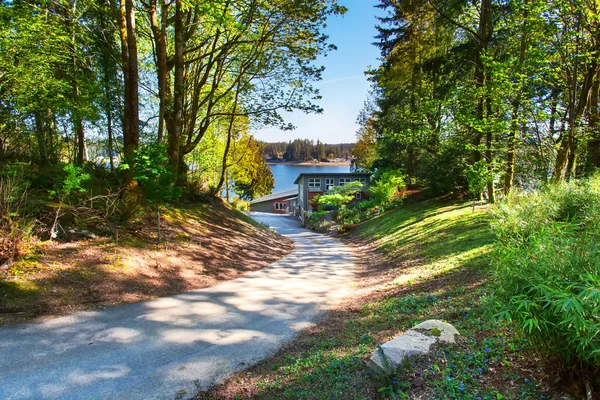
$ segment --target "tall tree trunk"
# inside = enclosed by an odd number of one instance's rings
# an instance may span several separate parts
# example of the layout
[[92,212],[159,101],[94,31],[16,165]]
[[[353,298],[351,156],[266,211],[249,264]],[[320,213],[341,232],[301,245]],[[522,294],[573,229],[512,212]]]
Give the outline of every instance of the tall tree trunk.
[[184,49],[183,20],[182,0],[175,0],[175,17],[174,40],[174,89],[173,114],[171,120],[171,127],[169,131],[168,154],[170,164],[177,170],[178,181],[183,171],[179,171],[180,161],[180,146],[183,117],[184,95],[184,57],[183,53]]
[[569,151],[567,159],[566,173],[565,175],[568,182],[575,174],[576,161],[577,153],[577,138],[573,136],[572,140],[569,140]]
[[111,171],[115,170],[114,169],[114,155],[113,157],[114,151],[113,137],[112,118],[112,114],[110,109],[108,109],[107,112],[107,122],[108,140],[109,162]]
[[75,120],[75,127],[77,138],[77,151],[76,164],[81,165],[87,161],[87,149],[85,141],[85,133],[83,123],[83,119],[78,115]]
[[162,0],[161,1],[161,21],[160,26],[158,21],[157,0],[150,0],[149,14],[152,33],[156,54],[156,69],[158,84],[159,110],[159,123],[157,137],[157,142],[162,144],[164,132],[165,112],[167,90],[168,71],[167,68],[167,37],[166,32],[168,12],[168,5]]
[[119,26],[119,34],[121,45],[121,60],[124,86],[123,91],[124,103],[123,101],[122,129],[124,138],[131,135],[130,134],[129,105],[127,99],[130,92],[129,85],[130,87],[129,70],[129,54],[127,34],[127,21],[126,23],[127,16],[125,2],[127,0],[120,0],[119,9],[115,12],[118,14]]
[[46,142],[46,135],[45,128],[44,119],[41,112],[35,112],[34,114],[36,126],[36,136],[38,147],[40,165],[45,166],[49,164],[48,160]]
[[[487,166],[490,176],[493,176],[493,158],[492,149],[493,133],[491,129],[487,128],[486,131],[486,145],[485,156],[488,166]],[[495,191],[494,182],[493,178],[488,181],[487,186],[488,196],[488,200],[491,204],[495,204]],[[487,119],[491,118],[492,114],[491,100],[488,96],[486,99],[486,107],[487,111],[486,113]]]
[[239,78],[237,83],[237,87],[235,93],[233,107],[228,127],[226,144],[222,159],[222,168],[220,178],[217,186],[214,191],[214,195],[218,195],[221,191],[224,183],[228,173],[227,168],[228,168],[227,159],[232,139],[235,120],[235,116],[237,111],[239,97],[240,91],[240,82]]
[[139,146],[139,124],[138,67],[137,46],[135,28],[135,12],[133,0],[120,0],[119,15],[121,48],[122,66],[124,83],[123,104],[123,145],[124,161],[130,165],[124,172],[125,189],[123,193],[124,212],[126,219],[136,209],[141,197],[137,181],[133,177],[134,159],[135,151]]
[[132,160],[135,152],[139,145],[139,98],[138,89],[139,83],[138,66],[137,43],[135,28],[135,12],[133,0],[125,0],[125,12],[127,47],[128,63],[127,62],[128,78],[128,85],[126,85],[125,96],[126,111],[124,119],[128,121],[128,132],[124,132],[124,155],[127,160]]
[[[515,165],[515,157],[517,140],[517,136],[519,132],[519,118],[521,102],[523,90],[523,79],[520,79],[520,84],[517,88],[514,99],[512,102],[512,111],[510,128],[508,140],[506,171],[505,175],[504,190],[506,194],[510,193],[514,181]],[[525,59],[525,55],[527,44],[527,25],[528,15],[527,2],[526,2],[523,16],[524,20],[522,25],[517,73],[521,72]]]
[[[476,146],[481,142],[482,137],[485,137],[485,159],[488,164],[488,168],[491,172],[493,159],[492,150],[493,133],[488,120],[491,116],[491,99],[486,87],[490,78],[487,73],[483,58],[489,47],[493,31],[492,20],[492,0],[481,0],[480,17],[478,33],[478,46],[476,60],[476,85],[479,97],[476,112],[478,121],[485,131],[476,133]],[[493,180],[487,184],[488,194],[488,199],[491,204],[495,202],[494,184]],[[478,150],[475,157],[475,161],[479,161],[482,157]]]
[[[106,36],[107,40],[102,42],[103,46],[101,54],[102,60],[101,64],[103,72],[102,79],[103,79],[104,101],[104,107],[107,120],[108,149],[110,170],[114,172],[114,161],[113,157],[114,149],[113,118],[112,102],[113,96],[113,92],[111,88],[111,74],[116,74],[116,69],[112,68],[111,52],[115,47],[114,36],[111,34],[115,32],[111,29],[108,33],[107,31],[106,14],[103,12],[100,17],[100,25],[102,32],[107,32]],[[107,5],[101,0],[100,3],[100,7],[105,7]],[[106,7],[102,9],[106,12]]]
[[48,152],[49,154],[49,158],[52,163],[58,163],[60,158],[58,148],[59,136],[58,132],[56,115],[49,110],[47,110],[47,118],[49,122],[49,126],[47,131],[49,139],[49,143],[50,147]]
[[512,108],[511,122],[507,146],[508,146],[507,151],[506,170],[505,175],[504,190],[506,194],[510,193],[513,184],[515,169],[516,138],[519,130],[519,120],[520,98],[520,94],[517,94],[517,98],[513,101]]
[[[590,49],[594,54],[589,63],[580,65],[581,60],[577,59],[573,67],[571,82],[569,82],[568,131],[568,137],[564,137],[558,152],[554,170],[553,178],[554,182],[558,182],[563,179],[570,179],[575,170],[578,142],[578,132],[581,119],[590,101],[590,94],[597,79],[600,66],[598,59],[600,55],[600,29],[596,28],[597,30],[594,34],[594,46]],[[579,81],[579,74],[580,66],[585,68],[581,83]],[[581,45],[578,38],[575,44],[578,53]],[[581,12],[577,17],[581,20],[582,18]]]
[[71,109],[74,135],[77,139],[77,144],[75,160],[76,164],[81,165],[87,160],[87,152],[85,140],[85,134],[82,114],[80,108],[80,91],[78,77],[79,68],[77,64],[77,53],[78,49],[75,28],[75,23],[77,8],[77,1],[73,1],[70,14],[65,16],[65,22],[67,30],[70,34],[71,71],[71,77],[72,93],[74,104],[72,111]]
[[[480,124],[478,128],[474,129],[473,138],[473,145],[476,147],[480,146],[482,138],[486,135],[481,130],[484,123],[486,96],[483,92],[487,81],[487,74],[483,59],[484,54],[488,48],[492,33],[492,0],[481,0],[480,9],[480,16],[477,41],[477,49],[475,63],[475,83],[478,94],[478,99],[476,109],[476,118]],[[480,161],[482,156],[480,150],[476,150],[474,157],[475,162]],[[486,130],[490,128],[485,127]]]
[[[571,126],[569,126],[567,132],[564,132],[559,142],[559,147],[557,151],[553,174],[552,178],[553,182],[557,183],[564,179],[564,172],[567,161],[569,149],[569,137],[571,134]],[[571,120],[570,116],[568,120]]]
[[599,113],[599,95],[600,81],[596,77],[590,96],[589,119],[589,126],[591,139],[588,143],[587,170],[588,173],[592,173],[596,169],[600,168],[600,136]]

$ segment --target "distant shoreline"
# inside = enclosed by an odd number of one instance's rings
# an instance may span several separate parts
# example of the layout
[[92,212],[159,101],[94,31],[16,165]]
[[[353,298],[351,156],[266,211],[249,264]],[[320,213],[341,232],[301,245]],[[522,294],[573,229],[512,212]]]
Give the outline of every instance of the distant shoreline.
[[282,162],[274,161],[267,161],[267,164],[272,165],[279,165],[279,164],[299,166],[316,166],[320,167],[329,166],[350,166],[350,161],[330,162],[313,162],[309,161],[301,162],[292,162],[280,161]]

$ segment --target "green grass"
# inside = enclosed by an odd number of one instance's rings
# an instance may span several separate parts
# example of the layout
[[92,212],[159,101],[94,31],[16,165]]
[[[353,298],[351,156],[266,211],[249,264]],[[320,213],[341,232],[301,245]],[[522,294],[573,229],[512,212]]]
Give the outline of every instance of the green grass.
[[413,265],[403,270],[394,283],[399,284],[409,282],[415,279],[422,279],[460,268],[474,268],[485,269],[489,264],[488,257],[493,239],[485,209],[478,208],[474,212],[469,204],[458,204],[450,205],[433,202],[426,202],[406,206],[368,221],[358,227],[357,234],[362,238],[375,243],[378,248],[393,256],[413,261]]
[[[491,247],[494,239],[489,226],[487,208],[479,207],[473,211],[469,203],[454,204],[427,202],[404,206],[359,225],[352,233],[353,237],[375,245],[377,249],[385,253],[384,260],[394,265],[386,273],[389,279],[378,291],[384,294],[360,304],[360,312],[333,312],[330,318],[338,320],[311,334],[304,335],[296,345],[236,378],[245,384],[230,383],[201,398],[246,397],[249,393],[258,398],[279,399],[333,399],[408,398],[465,399],[540,398],[540,388],[533,377],[522,373],[517,364],[529,350],[524,340],[508,333],[506,327],[495,325],[486,314],[486,301],[492,288],[488,275]],[[435,361],[413,360],[410,365],[390,376],[376,377],[366,368],[365,362],[380,342],[385,342],[426,319],[441,319],[454,324],[464,337],[458,346],[436,350]],[[378,274],[382,272],[367,270],[364,274]]]

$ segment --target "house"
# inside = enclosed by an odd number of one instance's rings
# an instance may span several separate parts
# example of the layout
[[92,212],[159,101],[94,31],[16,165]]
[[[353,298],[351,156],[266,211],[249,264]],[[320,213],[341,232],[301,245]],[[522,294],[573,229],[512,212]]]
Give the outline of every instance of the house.
[[[309,212],[314,211],[310,203],[311,199],[326,192],[334,186],[340,186],[357,181],[363,184],[365,188],[369,186],[371,173],[330,173],[325,172],[321,173],[301,173],[293,183],[298,185],[297,197],[298,213],[303,221],[304,219],[304,212]],[[355,200],[367,199],[366,191],[357,194]]]
[[254,200],[250,202],[249,211],[273,213],[280,214],[295,213],[297,204],[298,192],[297,188],[285,191],[271,194]]

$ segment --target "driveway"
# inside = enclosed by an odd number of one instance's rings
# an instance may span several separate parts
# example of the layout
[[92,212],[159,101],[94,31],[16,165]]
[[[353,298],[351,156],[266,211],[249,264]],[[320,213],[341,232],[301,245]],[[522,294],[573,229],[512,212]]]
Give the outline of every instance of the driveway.
[[254,218],[269,225],[293,240],[296,246],[290,254],[268,267],[243,277],[208,288],[146,302],[125,305],[94,312],[88,312],[38,323],[17,325],[0,328],[0,399],[169,399],[190,397],[200,389],[205,389],[275,353],[284,343],[288,342],[302,329],[308,326],[331,304],[341,300],[348,293],[353,277],[353,258],[350,249],[337,240],[302,229],[292,218],[265,214],[253,214]]

